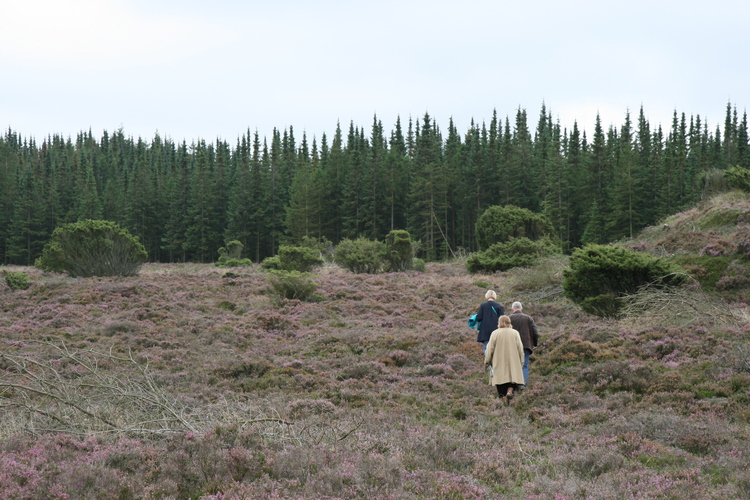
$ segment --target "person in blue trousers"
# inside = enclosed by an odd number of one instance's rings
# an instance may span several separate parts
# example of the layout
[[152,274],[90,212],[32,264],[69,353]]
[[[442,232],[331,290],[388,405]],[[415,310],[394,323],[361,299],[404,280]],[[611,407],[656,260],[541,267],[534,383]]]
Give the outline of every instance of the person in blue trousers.
[[521,302],[515,301],[511,307],[512,311],[509,316],[513,328],[519,332],[525,353],[523,367],[522,367],[524,378],[524,386],[518,388],[522,390],[528,382],[529,364],[529,360],[533,350],[538,344],[538,330],[532,317],[522,312],[523,306]]

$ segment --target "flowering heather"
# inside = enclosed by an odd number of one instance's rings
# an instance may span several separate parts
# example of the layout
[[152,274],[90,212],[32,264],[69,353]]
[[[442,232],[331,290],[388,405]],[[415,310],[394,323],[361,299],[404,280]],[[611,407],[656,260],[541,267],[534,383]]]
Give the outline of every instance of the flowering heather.
[[[32,284],[27,290],[0,289],[0,498],[6,499],[376,499],[479,499],[490,498],[577,499],[748,498],[750,477],[746,466],[750,451],[750,325],[725,325],[708,316],[688,325],[670,326],[638,319],[613,320],[590,317],[551,290],[556,265],[532,279],[520,271],[478,277],[466,274],[460,263],[427,264],[427,271],[359,276],[332,266],[310,275],[324,301],[281,300],[269,292],[268,275],[256,266],[227,271],[207,264],[144,265],[138,277],[73,279],[24,268]],[[485,283],[496,289],[504,306],[520,299],[539,327],[541,340],[533,355],[528,386],[508,407],[500,403],[484,369],[481,348],[466,321],[484,299]],[[535,298],[537,281],[544,289],[544,299]],[[745,315],[745,304],[726,305]]]

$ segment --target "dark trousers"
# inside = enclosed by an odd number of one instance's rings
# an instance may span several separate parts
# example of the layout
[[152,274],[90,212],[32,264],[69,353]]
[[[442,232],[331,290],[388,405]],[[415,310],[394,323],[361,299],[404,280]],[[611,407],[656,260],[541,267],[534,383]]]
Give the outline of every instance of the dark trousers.
[[502,384],[496,385],[497,391],[500,398],[505,397],[509,388],[513,388],[514,392],[517,388],[519,384],[509,383],[504,383],[506,384]]

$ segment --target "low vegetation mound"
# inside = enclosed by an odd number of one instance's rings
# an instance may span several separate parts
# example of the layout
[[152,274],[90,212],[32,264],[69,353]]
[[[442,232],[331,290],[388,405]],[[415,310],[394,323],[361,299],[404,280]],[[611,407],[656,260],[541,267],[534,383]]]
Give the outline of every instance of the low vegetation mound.
[[649,284],[659,287],[671,287],[681,284],[685,277],[679,268],[668,261],[630,250],[620,246],[597,245],[592,244],[574,251],[570,259],[570,269],[564,271],[563,289],[566,296],[577,304],[586,312],[600,316],[615,317],[619,314],[623,297],[636,293],[643,286]]
[[73,277],[114,276],[133,276],[138,274],[138,270],[148,257],[146,250],[137,238],[114,222],[103,220],[85,220],[64,225],[55,229],[48,244],[44,247],[42,255],[34,265],[43,270],[69,274]]

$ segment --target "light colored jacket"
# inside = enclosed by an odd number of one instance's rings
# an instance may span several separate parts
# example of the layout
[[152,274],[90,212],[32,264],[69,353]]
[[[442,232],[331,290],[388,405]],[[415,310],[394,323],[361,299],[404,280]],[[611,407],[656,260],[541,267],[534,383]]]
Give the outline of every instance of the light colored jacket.
[[524,360],[524,351],[519,332],[511,328],[501,328],[493,331],[488,343],[485,354],[485,363],[491,363],[493,371],[490,381],[490,385],[498,385],[507,383],[524,384],[524,378],[522,369]]

